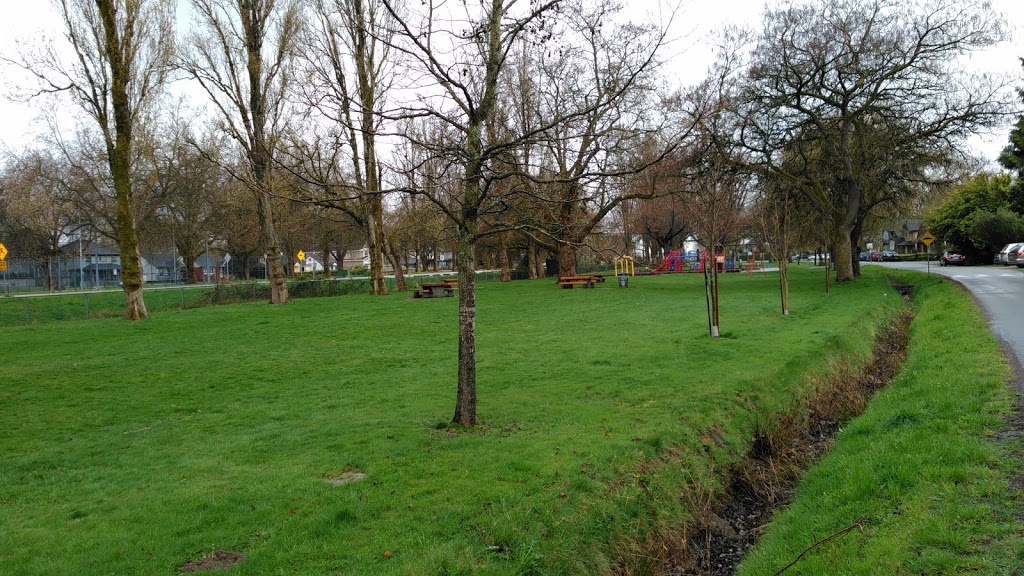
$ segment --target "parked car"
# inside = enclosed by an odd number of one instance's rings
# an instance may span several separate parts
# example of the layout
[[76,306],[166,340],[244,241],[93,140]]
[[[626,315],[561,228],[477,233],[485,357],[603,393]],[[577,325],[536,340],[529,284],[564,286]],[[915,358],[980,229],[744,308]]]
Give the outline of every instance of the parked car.
[[869,260],[873,262],[878,262],[882,261],[881,253],[877,252],[871,252],[869,255]]
[[1024,262],[1024,243],[1016,245],[1016,248],[1011,249],[1007,254],[1007,265],[1016,265],[1020,267],[1021,262]]
[[1008,265],[1008,253],[1012,250],[1018,250],[1022,243],[1016,242],[1005,245],[997,254],[994,263],[999,264]]
[[967,258],[958,252],[948,251],[942,254],[939,259],[939,263],[941,266],[952,265],[967,265]]
[[893,251],[883,251],[881,254],[882,261],[893,262],[900,261],[897,253]]

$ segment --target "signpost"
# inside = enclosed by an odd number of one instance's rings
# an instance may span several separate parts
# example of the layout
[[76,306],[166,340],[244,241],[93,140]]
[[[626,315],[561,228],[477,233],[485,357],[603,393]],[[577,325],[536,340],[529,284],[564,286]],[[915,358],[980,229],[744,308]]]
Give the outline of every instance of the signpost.
[[924,234],[921,236],[920,241],[926,245],[927,249],[927,253],[926,257],[927,261],[927,272],[930,273],[930,248],[931,244],[936,240],[935,236],[931,232],[926,230]]
[[299,271],[300,273],[304,272],[304,264],[305,256],[304,252],[301,250],[297,252],[297,257],[299,265]]

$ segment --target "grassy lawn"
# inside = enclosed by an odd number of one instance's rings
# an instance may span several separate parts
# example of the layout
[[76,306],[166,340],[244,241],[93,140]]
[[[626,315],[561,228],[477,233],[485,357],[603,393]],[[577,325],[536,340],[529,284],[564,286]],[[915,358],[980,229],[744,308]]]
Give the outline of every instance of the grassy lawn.
[[1024,561],[1024,501],[1018,486],[1012,489],[1007,479],[1020,472],[1021,438],[1008,432],[1002,416],[1011,409],[1012,397],[1006,386],[1010,373],[997,344],[967,293],[933,276],[910,272],[900,274],[903,282],[914,284],[916,316],[904,369],[889,388],[878,395],[865,412],[839,434],[835,448],[805,476],[793,504],[775,519],[764,538],[737,571],[742,576],[773,574],[815,543],[862,519],[862,526],[807,553],[787,574],[905,575],[966,573],[996,575],[1020,574]]
[[[683,487],[706,482],[745,452],[757,414],[787,405],[830,354],[864,360],[878,325],[896,314],[902,303],[876,269],[867,268],[862,282],[836,287],[824,298],[822,270],[803,268],[792,271],[791,317],[778,315],[776,276],[734,274],[723,278],[722,339],[708,339],[702,278],[692,275],[633,278],[627,290],[610,281],[593,290],[558,290],[551,280],[478,285],[478,381],[482,427],[466,432],[446,429],[455,405],[456,300],[357,296],[296,300],[282,307],[253,303],[157,313],[136,325],[113,318],[0,328],[0,574],[174,574],[183,563],[213,549],[237,550],[247,555],[231,574],[597,574],[621,563],[641,565],[634,546],[686,517],[679,495]],[[338,486],[325,481],[344,472],[365,472],[366,479]],[[906,417],[925,419],[926,406]],[[1005,397],[982,404],[1003,408]]]

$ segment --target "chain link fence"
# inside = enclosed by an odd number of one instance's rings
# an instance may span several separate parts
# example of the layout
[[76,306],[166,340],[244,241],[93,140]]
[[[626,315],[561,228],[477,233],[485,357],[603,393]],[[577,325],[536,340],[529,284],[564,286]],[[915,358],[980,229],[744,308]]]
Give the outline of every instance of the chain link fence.
[[[47,322],[122,316],[124,311],[124,294],[117,290],[101,290],[64,293],[43,293],[32,295],[26,293],[39,289],[27,290],[12,289],[4,292],[5,296],[0,297],[0,326],[13,326]],[[232,282],[212,285],[186,285],[151,287],[145,289],[146,306],[150,313],[189,309],[207,306],[259,301],[266,302],[270,300],[270,285],[265,282]],[[370,294],[371,286],[369,278],[338,278],[334,279],[301,279],[288,281],[290,298],[307,298]],[[417,276],[406,278],[410,288],[420,283],[435,281],[442,276]],[[478,274],[478,282],[500,281],[500,274],[492,271]],[[384,280],[389,291],[395,292],[395,279],[389,277]]]

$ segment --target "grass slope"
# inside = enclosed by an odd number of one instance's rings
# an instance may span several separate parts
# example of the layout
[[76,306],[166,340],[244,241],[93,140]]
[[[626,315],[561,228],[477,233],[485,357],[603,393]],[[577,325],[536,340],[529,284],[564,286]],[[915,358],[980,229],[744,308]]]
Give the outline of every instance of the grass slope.
[[1019,459],[1006,454],[1008,449],[1021,450],[1019,438],[1013,445],[995,441],[1006,428],[1003,418],[1011,408],[1012,396],[1006,385],[1010,373],[988,328],[968,295],[947,282],[920,274],[902,273],[901,282],[915,284],[916,318],[911,329],[909,353],[903,370],[891,387],[877,396],[864,414],[842,430],[832,451],[805,476],[793,504],[777,516],[763,539],[738,570],[740,576],[774,574],[814,543],[864,518],[864,527],[811,550],[785,574],[897,575],[966,573],[999,575],[1019,574],[1024,562],[1024,530],[1021,525],[1022,495],[1008,486],[1008,479],[1019,471]]
[[[881,275],[867,269],[863,280],[823,296],[821,270],[793,270],[790,317],[778,315],[776,276],[729,275],[723,279],[722,339],[708,339],[702,279],[694,275],[634,278],[626,290],[609,283],[593,290],[558,290],[550,280],[478,285],[478,380],[482,427],[464,432],[447,429],[455,401],[456,299],[412,300],[403,295],[299,300],[287,305],[244,304],[161,313],[135,325],[115,318],[0,328],[4,356],[0,372],[0,574],[174,574],[184,561],[215,549],[240,550],[248,556],[233,574],[597,574],[620,562],[640,564],[629,545],[685,518],[680,488],[711,477],[745,452],[757,414],[788,404],[828,353],[864,358],[880,321],[893,316],[902,304]],[[347,470],[367,473],[363,481],[333,487],[324,478]]]

